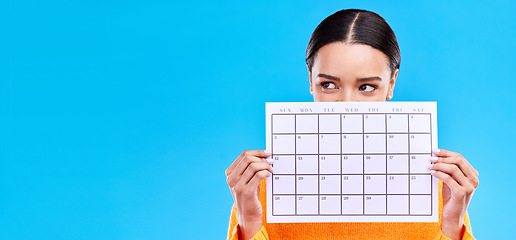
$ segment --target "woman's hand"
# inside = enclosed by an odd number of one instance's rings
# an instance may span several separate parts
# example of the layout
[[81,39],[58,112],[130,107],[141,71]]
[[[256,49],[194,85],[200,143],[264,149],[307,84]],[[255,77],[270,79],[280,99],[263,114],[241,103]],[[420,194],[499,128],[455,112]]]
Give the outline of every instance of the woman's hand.
[[250,239],[259,231],[262,226],[262,208],[258,198],[258,191],[259,183],[265,178],[271,175],[273,170],[271,166],[272,160],[268,161],[266,158],[272,155],[264,150],[256,150],[252,151],[246,150],[226,169],[227,182],[232,194],[238,213],[238,220],[242,239]]
[[432,151],[436,156],[429,159],[433,164],[429,167],[431,174],[439,179],[444,183],[442,191],[443,204],[441,229],[446,236],[452,239],[462,239],[462,232],[463,220],[470,201],[476,188],[479,184],[478,173],[461,154],[441,149],[436,149]]

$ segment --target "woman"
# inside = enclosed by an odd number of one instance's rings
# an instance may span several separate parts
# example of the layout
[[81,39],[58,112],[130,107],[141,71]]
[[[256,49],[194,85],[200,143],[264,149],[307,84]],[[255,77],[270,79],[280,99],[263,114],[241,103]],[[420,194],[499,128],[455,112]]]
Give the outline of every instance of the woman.
[[[433,164],[429,166],[432,175],[440,180],[439,187],[440,216],[439,223],[294,223],[270,224],[265,222],[265,180],[273,171],[269,157],[270,153],[262,150],[244,151],[226,170],[227,181],[235,202],[231,216],[227,239],[359,239],[363,238],[380,239],[473,239],[466,210],[476,187],[478,186],[478,173],[461,154],[441,149],[434,149],[434,156],[429,159]],[[310,83],[310,92],[316,101],[381,101],[390,100],[393,96],[393,92],[400,65],[400,50],[394,33],[382,17],[370,11],[350,9],[338,11],[321,22],[312,35],[307,48],[306,57]]]

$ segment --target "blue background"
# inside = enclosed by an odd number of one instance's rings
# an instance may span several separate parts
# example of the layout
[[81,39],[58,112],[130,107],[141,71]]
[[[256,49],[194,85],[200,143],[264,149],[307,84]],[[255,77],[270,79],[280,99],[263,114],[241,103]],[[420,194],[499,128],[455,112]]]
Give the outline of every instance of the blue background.
[[47,1],[1,0],[0,8],[0,239],[225,239],[232,200],[223,172],[243,150],[265,148],[265,101],[312,101],[303,54],[313,29],[328,15],[343,8],[363,8],[378,12],[388,21],[397,35],[402,53],[402,61],[393,101],[438,101],[439,147],[462,153],[480,173],[480,183],[469,208],[474,234],[479,239],[499,239],[512,237],[512,221],[516,213],[514,188],[515,106],[514,72],[516,65],[516,3],[512,1],[433,1],[421,2],[366,1],[361,3],[305,1],[261,1],[257,3],[210,1],[181,2],[163,1]]

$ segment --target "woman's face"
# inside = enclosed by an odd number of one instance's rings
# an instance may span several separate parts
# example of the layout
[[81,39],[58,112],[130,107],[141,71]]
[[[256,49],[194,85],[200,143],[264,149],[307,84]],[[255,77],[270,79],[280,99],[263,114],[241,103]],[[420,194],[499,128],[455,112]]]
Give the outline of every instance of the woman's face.
[[315,102],[361,101],[383,101],[392,99],[396,78],[398,73],[398,69],[391,75],[388,58],[384,53],[367,45],[359,44],[349,44],[340,42],[325,45],[318,50],[314,58],[314,62],[311,71],[309,68],[310,90]]

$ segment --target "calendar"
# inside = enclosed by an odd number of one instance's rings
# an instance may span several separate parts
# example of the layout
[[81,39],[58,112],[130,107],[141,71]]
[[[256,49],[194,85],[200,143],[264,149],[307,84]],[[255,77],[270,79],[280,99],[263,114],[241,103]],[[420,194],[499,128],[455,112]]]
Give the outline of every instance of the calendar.
[[427,167],[431,164],[432,149],[437,147],[437,102],[303,102],[301,103],[266,103],[266,147],[272,153],[273,173],[267,180],[267,222],[272,223],[295,222],[438,222],[438,180],[431,175]]

